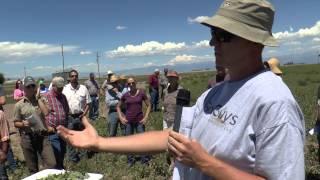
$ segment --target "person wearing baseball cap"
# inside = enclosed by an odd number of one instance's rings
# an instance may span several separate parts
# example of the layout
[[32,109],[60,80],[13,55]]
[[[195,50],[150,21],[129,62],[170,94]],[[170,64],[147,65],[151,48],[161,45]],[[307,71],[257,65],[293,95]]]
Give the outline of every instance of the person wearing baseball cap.
[[62,138],[58,136],[56,129],[59,125],[61,125],[67,128],[68,122],[69,107],[68,102],[66,96],[62,93],[63,91],[64,85],[65,85],[63,77],[54,77],[52,80],[52,87],[50,91],[43,96],[46,100],[46,105],[49,109],[49,113],[45,116],[46,122],[48,126],[49,136],[49,141],[54,151],[54,155],[57,163],[55,168],[58,169],[64,169],[64,164],[63,164],[66,151],[66,143]]
[[[197,100],[196,104],[182,114],[179,133],[171,131],[151,132],[125,138],[100,138],[90,124],[86,123],[86,131],[75,135],[73,131],[61,128],[61,134],[69,142],[78,147],[92,148],[108,152],[143,153],[147,152],[151,153],[169,151],[176,159],[173,175],[173,179],[195,179],[199,180],[214,179],[291,179],[297,180],[305,178],[304,161],[304,144],[305,136],[303,115],[298,104],[285,83],[273,73],[264,68],[262,58],[263,46],[276,46],[277,42],[272,35],[272,28],[275,10],[271,3],[265,0],[225,0],[214,16],[201,23],[210,28],[212,37],[210,43],[214,48],[216,60],[216,65],[227,68],[230,76],[230,80],[225,81],[203,93]],[[90,139],[90,142],[77,141],[80,137],[86,139]]]
[[44,99],[36,97],[36,83],[33,77],[28,76],[23,79],[25,96],[19,101],[15,104],[14,113],[14,126],[19,129],[21,141],[21,146],[28,169],[30,173],[35,173],[39,171],[38,160],[38,154],[42,158],[45,169],[50,169],[55,167],[56,163],[53,150],[48,139],[49,130],[44,118],[49,112]]
[[149,88],[149,92],[151,99],[150,98],[151,106],[151,111],[155,111],[154,112],[158,111],[159,95],[159,77],[160,73],[159,69],[155,69],[153,74],[150,75],[148,79]]

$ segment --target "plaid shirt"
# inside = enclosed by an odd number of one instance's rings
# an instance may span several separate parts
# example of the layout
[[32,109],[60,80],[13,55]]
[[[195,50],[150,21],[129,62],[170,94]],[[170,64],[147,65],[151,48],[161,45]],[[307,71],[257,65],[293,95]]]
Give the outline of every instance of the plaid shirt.
[[46,117],[46,121],[47,125],[48,125],[55,128],[59,125],[62,125],[66,126],[67,124],[67,117],[69,112],[69,108],[67,100],[65,95],[63,94],[61,94],[59,95],[52,90],[50,90],[45,96],[46,101],[47,105],[49,108],[49,113]]

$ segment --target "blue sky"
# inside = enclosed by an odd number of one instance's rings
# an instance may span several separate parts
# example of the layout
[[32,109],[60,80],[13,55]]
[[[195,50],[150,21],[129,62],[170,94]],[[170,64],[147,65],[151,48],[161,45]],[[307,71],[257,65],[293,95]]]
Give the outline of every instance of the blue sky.
[[[97,50],[100,56],[100,67],[102,74],[110,69],[114,71],[133,68],[173,64],[194,63],[204,61],[214,61],[213,49],[208,46],[210,36],[208,28],[199,25],[198,21],[212,15],[223,1],[204,0],[200,1],[190,0],[186,1],[180,0],[163,0],[159,1],[141,0],[137,1],[131,0],[93,0],[89,1],[81,0],[58,0],[52,1],[31,0],[25,1],[12,0],[8,1],[1,1],[0,8],[0,71],[8,77],[22,77],[24,65],[27,70],[27,74],[36,76],[47,75],[62,68],[60,45],[64,43],[65,66],[75,68],[82,72],[98,71],[95,62]],[[274,35],[280,40],[280,48],[266,48],[264,55],[266,57],[291,54],[316,53],[320,50],[320,15],[319,10],[320,0],[272,0],[276,10],[275,22],[273,29]],[[316,57],[315,61],[309,60],[305,63],[316,63]]]

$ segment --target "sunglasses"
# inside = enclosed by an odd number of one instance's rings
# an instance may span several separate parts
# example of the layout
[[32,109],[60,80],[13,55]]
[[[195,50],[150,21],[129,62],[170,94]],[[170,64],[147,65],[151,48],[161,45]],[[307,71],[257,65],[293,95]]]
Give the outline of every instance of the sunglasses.
[[78,75],[70,75],[70,77],[78,77]]
[[233,34],[228,32],[221,29],[213,28],[211,28],[211,35],[212,37],[210,41],[210,46],[214,46],[214,40],[219,43],[227,43],[231,42],[234,37],[237,37]]
[[32,84],[33,85],[29,85],[25,87],[28,89],[33,88],[37,87],[36,86]]
[[129,83],[127,84],[131,86],[137,84],[134,82]]

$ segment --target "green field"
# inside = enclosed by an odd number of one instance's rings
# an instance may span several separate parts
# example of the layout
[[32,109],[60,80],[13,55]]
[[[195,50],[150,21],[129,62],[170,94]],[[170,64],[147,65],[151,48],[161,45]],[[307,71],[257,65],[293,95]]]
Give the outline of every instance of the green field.
[[[154,155],[149,166],[144,166],[138,163],[134,166],[130,168],[127,165],[126,160],[126,156],[122,155],[116,155],[108,153],[99,153],[90,159],[84,158],[77,164],[66,163],[67,170],[74,170],[84,172],[91,172],[104,174],[104,177],[108,179],[168,179],[171,175],[171,173],[167,171],[169,166],[166,160],[166,153]],[[287,84],[296,98],[305,116],[306,129],[312,128],[315,122],[316,93],[317,89],[320,84],[320,65],[298,65],[296,66],[291,66],[283,67],[284,74],[283,79]],[[182,74],[182,86],[190,90],[192,94],[192,103],[194,103],[199,95],[206,89],[208,80],[210,78],[214,75],[214,72],[199,72],[195,73],[188,73]],[[307,179],[314,179],[320,176],[320,167],[317,158],[317,142],[315,136],[306,136],[305,153],[306,171]],[[159,111],[155,113],[152,113],[147,124],[147,130],[158,130],[162,129],[162,115]],[[106,136],[107,132],[106,123],[106,118],[101,117],[97,122],[93,123],[101,136]],[[22,162],[19,168],[14,174],[10,174],[12,179],[20,179],[29,175]],[[146,81],[145,75],[138,78],[139,81]],[[12,89],[7,92],[12,94]],[[100,103],[104,103],[102,97]],[[5,88],[13,88],[8,86]]]

